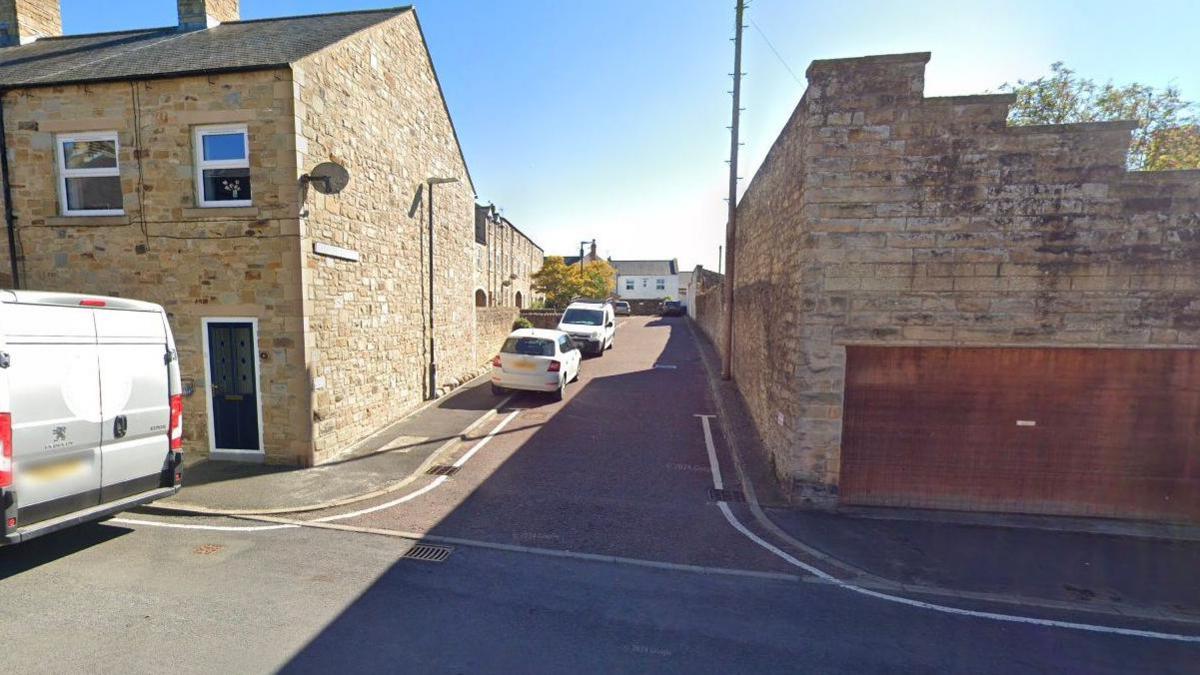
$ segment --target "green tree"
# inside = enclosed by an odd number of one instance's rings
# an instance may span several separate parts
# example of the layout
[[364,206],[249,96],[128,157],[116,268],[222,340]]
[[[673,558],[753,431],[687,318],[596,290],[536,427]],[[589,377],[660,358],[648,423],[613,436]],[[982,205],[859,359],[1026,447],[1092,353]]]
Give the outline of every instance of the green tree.
[[1059,61],[1051,65],[1051,75],[1033,80],[1002,84],[999,90],[1015,93],[1017,98],[1010,111],[1009,122],[1015,125],[1030,125],[1122,120],[1137,120],[1138,126],[1133,132],[1128,161],[1129,168],[1136,170],[1200,169],[1200,116],[1195,103],[1182,99],[1178,88],[1172,85],[1160,89],[1137,83],[1118,85],[1109,82],[1102,84],[1080,76]]

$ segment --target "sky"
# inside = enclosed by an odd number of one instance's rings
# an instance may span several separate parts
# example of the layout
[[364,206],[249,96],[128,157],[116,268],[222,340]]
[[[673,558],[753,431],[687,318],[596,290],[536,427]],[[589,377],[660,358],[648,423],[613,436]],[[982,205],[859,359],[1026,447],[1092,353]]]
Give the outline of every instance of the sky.
[[[734,0],[426,0],[415,3],[481,203],[491,203],[550,254],[577,254],[580,241],[596,239],[600,254],[617,259],[678,259],[683,270],[699,264],[715,270],[725,226]],[[806,0],[751,0],[747,7],[743,67],[741,185],[744,189],[804,91],[804,69],[814,59],[919,51],[933,52],[926,75],[926,95],[982,94],[1004,83],[1043,76],[1059,59],[1084,76],[1100,80],[1178,86],[1186,99],[1200,100],[1200,3],[1184,0],[1131,3],[1112,0],[971,2],[967,0],[819,2]],[[173,0],[62,0],[64,31],[69,34],[175,24]],[[241,0],[241,14],[245,19],[395,6],[398,0]]]

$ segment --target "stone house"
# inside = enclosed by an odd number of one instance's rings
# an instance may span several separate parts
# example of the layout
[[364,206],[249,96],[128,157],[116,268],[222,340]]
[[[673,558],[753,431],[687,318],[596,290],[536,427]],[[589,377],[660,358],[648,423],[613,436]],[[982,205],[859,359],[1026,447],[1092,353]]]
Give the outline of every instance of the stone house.
[[616,295],[625,300],[660,300],[665,298],[680,299],[679,273],[677,261],[673,260],[630,260],[624,261],[608,260],[616,271]]
[[[474,331],[474,188],[415,12],[410,7],[240,22],[238,0],[178,0],[179,26],[62,37],[57,1],[0,0],[0,19],[8,28],[0,62],[6,224],[11,244],[0,267],[17,275],[5,281],[19,287],[129,296],[160,303],[169,311],[185,379],[185,440],[188,451],[227,458],[308,465],[325,461],[380,429],[454,379],[476,371],[484,358],[464,331]],[[342,166],[350,178],[344,189],[316,167]]]
[[532,288],[532,275],[541,269],[544,258],[544,250],[497,211],[494,205],[475,204],[475,307],[511,307],[519,309],[535,306],[543,297]]
[[806,91],[738,205],[734,280],[733,375],[779,475],[797,500],[819,505],[877,505],[1200,521],[1200,171],[1141,173],[1125,170],[1132,122],[1009,127],[1010,94],[929,98],[923,92],[928,52],[812,62]]

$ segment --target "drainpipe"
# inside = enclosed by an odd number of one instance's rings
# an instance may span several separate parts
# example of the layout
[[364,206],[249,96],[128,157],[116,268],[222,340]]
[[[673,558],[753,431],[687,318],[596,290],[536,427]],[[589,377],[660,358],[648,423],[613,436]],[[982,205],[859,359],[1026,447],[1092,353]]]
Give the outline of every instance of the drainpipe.
[[15,219],[13,214],[10,179],[10,173],[7,149],[7,136],[4,115],[4,98],[8,92],[0,89],[0,180],[3,184],[4,216],[6,225],[12,277],[12,286],[15,290],[20,288],[15,235]]
[[429,292],[428,307],[430,325],[429,344],[429,385],[430,399],[437,399],[437,378],[436,343],[436,326],[434,311],[435,306],[434,295],[434,274],[435,270],[434,261],[434,185],[458,182],[458,178],[439,178],[431,177],[426,180],[428,186],[429,218],[428,245],[429,250],[428,283]]

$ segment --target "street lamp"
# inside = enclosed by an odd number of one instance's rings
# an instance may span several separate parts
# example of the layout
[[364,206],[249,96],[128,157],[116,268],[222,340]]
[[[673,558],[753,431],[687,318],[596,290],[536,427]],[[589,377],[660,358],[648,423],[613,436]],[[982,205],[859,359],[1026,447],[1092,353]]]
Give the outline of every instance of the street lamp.
[[583,273],[584,267],[584,247],[591,242],[585,241],[580,241],[580,253],[579,262],[581,275]]
[[437,372],[434,307],[434,186],[459,182],[457,177],[429,177],[426,181],[428,188],[428,211],[429,215],[428,236],[429,261],[428,266],[428,286],[429,290],[428,309],[430,326],[429,343],[429,370],[428,374],[430,399],[437,398]]

